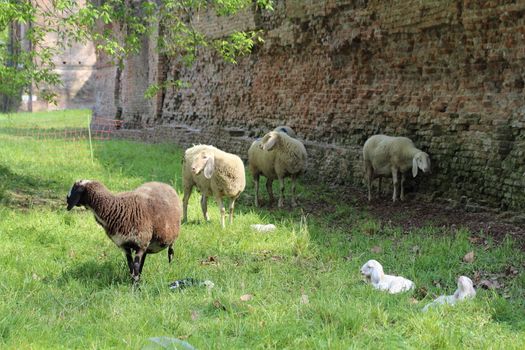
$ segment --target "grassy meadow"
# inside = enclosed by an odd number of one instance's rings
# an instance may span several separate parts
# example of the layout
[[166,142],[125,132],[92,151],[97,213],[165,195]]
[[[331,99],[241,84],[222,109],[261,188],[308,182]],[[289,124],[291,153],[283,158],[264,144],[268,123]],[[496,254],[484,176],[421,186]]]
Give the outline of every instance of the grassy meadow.
[[[175,261],[169,266],[166,251],[147,257],[139,289],[132,287],[124,255],[107,237],[90,212],[82,208],[66,211],[65,196],[76,179],[98,179],[114,192],[129,190],[147,181],[161,181],[173,185],[181,195],[181,158],[184,151],[174,145],[156,145],[118,140],[95,142],[93,163],[88,142],[57,139],[43,141],[2,132],[2,128],[40,123],[54,128],[85,125],[85,111],[0,116],[0,349],[48,349],[163,348],[148,339],[158,337],[178,338],[198,349],[391,349],[395,348],[440,349],[525,349],[525,254],[510,238],[496,244],[488,236],[484,245],[476,244],[472,232],[428,226],[408,232],[382,222],[349,201],[344,202],[322,185],[299,185],[299,207],[295,209],[257,208],[253,207],[253,187],[249,173],[246,189],[237,204],[234,224],[220,229],[218,208],[212,198],[209,202],[210,223],[203,222],[197,193],[192,194],[189,209],[189,223],[184,225],[175,246]],[[504,286],[490,290],[479,289],[476,299],[460,304],[435,308],[425,314],[421,308],[438,294],[453,294],[459,274],[471,277],[477,272],[499,275],[510,269],[512,273],[504,279]],[[371,258],[379,260],[387,273],[400,274],[415,281],[416,290],[396,296],[377,291],[362,280],[358,268]],[[189,287],[181,291],[169,290],[169,282],[188,277],[213,281],[215,288]],[[322,201],[334,205],[334,210],[323,212],[301,210],[301,204]],[[277,231],[259,234],[249,227],[255,223],[275,223]],[[463,255],[474,250],[475,258],[472,263],[462,262]],[[170,348],[184,349],[180,342]]]

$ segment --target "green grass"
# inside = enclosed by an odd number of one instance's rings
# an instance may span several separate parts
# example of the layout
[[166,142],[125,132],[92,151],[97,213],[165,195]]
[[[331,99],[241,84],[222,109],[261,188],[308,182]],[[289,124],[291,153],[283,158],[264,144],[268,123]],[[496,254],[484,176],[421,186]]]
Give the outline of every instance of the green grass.
[[[65,196],[74,181],[81,178],[98,179],[115,191],[129,190],[146,181],[155,180],[169,183],[181,192],[181,149],[171,145],[154,145],[123,141],[95,142],[94,163],[91,163],[87,142],[36,141],[29,138],[4,135],[0,132],[0,311],[0,348],[15,349],[68,348],[140,348],[149,344],[148,338],[164,336],[182,339],[200,349],[253,349],[257,348],[298,349],[484,348],[521,349],[525,347],[524,286],[524,254],[511,239],[482,246],[470,244],[468,230],[451,231],[431,226],[409,232],[385,225],[351,203],[344,204],[335,194],[302,183],[300,201],[307,203],[323,200],[335,209],[323,213],[254,208],[252,179],[237,205],[235,222],[222,230],[218,222],[218,209],[212,199],[209,204],[211,223],[203,223],[197,194],[190,199],[189,224],[184,225],[175,247],[175,261],[168,266],[166,251],[147,257],[140,288],[132,288],[123,255],[106,236],[87,210],[76,208],[70,212],[65,211]],[[518,270],[517,276],[500,279],[505,286],[494,291],[479,290],[475,300],[422,313],[421,308],[436,295],[454,292],[456,276],[481,272],[487,276],[504,272],[511,265]],[[399,295],[390,295],[376,291],[361,281],[359,267],[371,257],[381,261],[388,271],[411,278],[418,287],[416,291]],[[169,282],[186,277],[213,280],[215,289],[191,287],[181,292],[169,291]],[[252,223],[276,223],[276,232],[261,234],[249,229]],[[463,255],[472,249],[477,259],[471,264],[462,262]],[[240,301],[243,294],[253,294],[251,301]],[[380,253],[370,252],[374,246],[382,247]]]
[[70,128],[87,127],[91,113],[89,110],[62,110],[60,111],[29,113],[0,114],[0,128],[16,127],[27,128],[42,128],[46,129],[57,128]]

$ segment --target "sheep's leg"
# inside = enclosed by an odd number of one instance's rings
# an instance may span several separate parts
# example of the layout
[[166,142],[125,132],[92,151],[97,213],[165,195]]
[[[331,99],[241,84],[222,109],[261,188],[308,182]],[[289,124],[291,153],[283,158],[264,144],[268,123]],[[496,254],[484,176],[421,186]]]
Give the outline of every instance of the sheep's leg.
[[144,263],[146,259],[147,253],[145,252],[142,256],[142,257],[140,261],[139,274],[141,274],[144,264]]
[[293,207],[297,206],[296,198],[295,198],[296,180],[296,176],[292,176],[291,179],[291,203]]
[[403,201],[404,201],[404,190],[405,174],[403,173],[401,174],[400,191],[400,200]]
[[368,194],[368,201],[371,201],[372,197],[371,192],[372,183],[373,179],[373,173],[371,168],[367,166],[366,169],[367,180]]
[[206,195],[201,195],[201,207],[202,211],[205,221],[210,221],[209,216],[207,212],[207,199]]
[[174,253],[174,251],[172,245],[169,245],[168,250],[168,257],[169,263],[171,263],[173,259]]
[[394,203],[395,202],[397,197],[398,178],[398,174],[397,170],[392,170],[393,189],[393,195],[392,199]]
[[140,278],[140,274],[143,263],[143,258],[145,254],[145,251],[141,249],[138,249],[135,254],[133,265],[133,267],[132,278],[135,283],[139,282]]
[[235,199],[231,199],[230,201],[229,210],[229,223],[232,224],[233,222],[234,211]]
[[280,186],[280,196],[278,204],[279,209],[284,207],[284,200],[285,182],[285,178],[283,177],[281,178],[279,178]]
[[266,183],[266,187],[269,197],[269,203],[271,203],[272,204],[275,200],[273,192],[273,186],[272,188],[273,180],[268,178],[267,179]]
[[254,174],[253,180],[254,178],[255,196],[255,206],[258,207],[259,207],[259,179],[260,175],[258,174]]
[[220,211],[220,215],[221,219],[220,218],[222,228],[225,228],[225,211],[224,204],[221,197],[217,196],[216,199]]
[[128,267],[130,271],[130,274],[134,275],[133,274],[133,269],[134,271],[133,262],[133,261],[131,249],[127,248],[129,249],[125,249],[125,254],[127,261]]
[[186,187],[184,188],[183,207],[183,216],[182,223],[188,222],[187,221],[187,210],[189,198],[190,197],[193,186],[192,186],[188,188]]

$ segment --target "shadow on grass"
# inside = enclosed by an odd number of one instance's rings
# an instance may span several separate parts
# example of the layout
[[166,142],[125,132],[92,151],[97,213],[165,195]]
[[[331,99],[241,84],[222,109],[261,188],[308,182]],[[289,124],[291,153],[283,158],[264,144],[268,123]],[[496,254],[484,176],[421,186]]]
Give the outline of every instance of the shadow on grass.
[[48,204],[56,201],[49,197],[49,192],[60,187],[57,181],[49,179],[45,179],[14,173],[7,167],[0,165],[0,203],[4,206],[15,208],[29,208],[36,204]]
[[116,284],[119,285],[132,285],[131,279],[128,273],[127,265],[126,267],[125,264],[112,261],[98,262],[93,260],[89,260],[75,265],[67,269],[54,281],[60,286],[66,285],[73,280],[77,281],[83,284],[105,288]]
[[523,302],[511,301],[510,302],[502,298],[496,298],[491,304],[491,310],[492,308],[491,316],[494,321],[505,325],[509,327],[515,331],[521,331],[525,330],[525,319],[523,316]]

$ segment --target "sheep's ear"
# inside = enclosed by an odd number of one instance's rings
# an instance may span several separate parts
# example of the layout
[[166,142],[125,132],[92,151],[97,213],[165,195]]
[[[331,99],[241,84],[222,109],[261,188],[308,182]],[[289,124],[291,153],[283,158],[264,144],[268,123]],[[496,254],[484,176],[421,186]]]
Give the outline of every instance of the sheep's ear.
[[413,158],[412,171],[413,177],[416,177],[418,172],[418,168],[417,159],[415,155]]
[[70,211],[73,207],[77,205],[80,200],[81,196],[85,189],[84,187],[73,186],[68,194],[67,199],[67,210]]
[[278,139],[278,135],[277,133],[273,133],[267,140],[267,141],[263,143],[263,148],[264,150],[269,151],[276,145]]
[[209,156],[208,161],[207,159],[206,164],[204,170],[204,175],[206,179],[210,179],[212,177],[214,170],[214,158],[213,156]]
[[380,275],[378,270],[372,267],[370,277],[371,277],[371,281],[376,283],[380,281],[381,279]]

